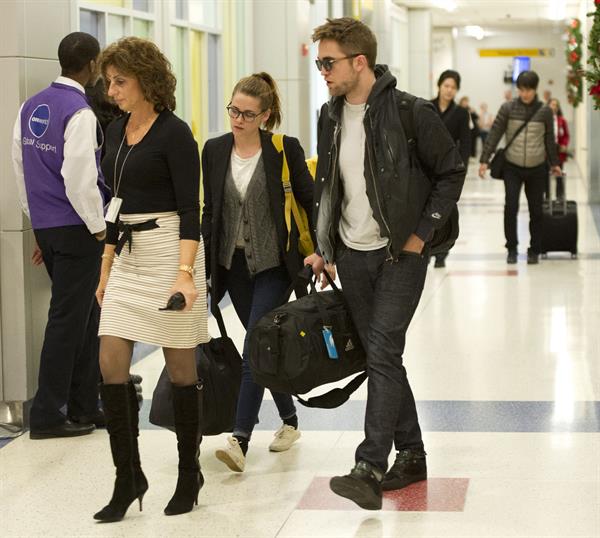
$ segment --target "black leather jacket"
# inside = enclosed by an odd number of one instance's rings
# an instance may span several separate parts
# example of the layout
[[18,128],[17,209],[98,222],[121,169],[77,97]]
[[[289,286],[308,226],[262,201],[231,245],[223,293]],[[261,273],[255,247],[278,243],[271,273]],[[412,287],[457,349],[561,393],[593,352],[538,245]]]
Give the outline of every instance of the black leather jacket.
[[[377,79],[367,101],[364,125],[366,135],[364,165],[367,193],[374,217],[380,226],[381,234],[388,239],[387,249],[390,259],[397,259],[409,236],[414,233],[425,241],[431,240],[434,230],[442,227],[460,197],[466,171],[454,142],[432,104],[420,98],[414,104],[413,113],[416,144],[411,151],[400,119],[395,78],[384,65],[377,65],[375,71]],[[327,262],[334,262],[343,195],[343,188],[338,161],[342,112],[344,96],[334,97],[322,107],[318,125],[318,159],[315,188],[314,223],[320,253]]]

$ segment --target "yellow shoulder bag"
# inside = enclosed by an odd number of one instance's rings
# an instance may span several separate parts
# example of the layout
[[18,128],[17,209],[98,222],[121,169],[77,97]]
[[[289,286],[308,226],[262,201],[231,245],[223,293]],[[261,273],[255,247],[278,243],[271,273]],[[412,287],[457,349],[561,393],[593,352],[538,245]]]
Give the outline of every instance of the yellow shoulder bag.
[[272,142],[277,151],[282,154],[283,158],[282,172],[281,176],[285,197],[285,207],[284,212],[285,220],[288,236],[286,251],[290,249],[291,223],[292,215],[299,233],[298,246],[299,252],[306,257],[314,252],[314,247],[309,228],[308,218],[306,212],[302,206],[298,204],[294,197],[291,184],[288,164],[283,143],[283,134],[274,134],[272,137]]

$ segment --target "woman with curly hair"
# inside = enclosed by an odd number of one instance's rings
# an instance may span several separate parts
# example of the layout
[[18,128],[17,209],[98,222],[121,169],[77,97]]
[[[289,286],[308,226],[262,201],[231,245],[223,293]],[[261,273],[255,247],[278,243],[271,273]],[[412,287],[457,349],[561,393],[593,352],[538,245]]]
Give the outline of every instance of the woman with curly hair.
[[[96,295],[102,307],[100,326],[100,363],[103,379],[101,390],[116,475],[113,495],[108,505],[93,516],[99,521],[117,521],[123,518],[130,504],[137,498],[141,507],[148,483],[141,468],[138,447],[138,409],[135,389],[128,376],[134,341],[162,346],[173,392],[173,403],[179,458],[177,487],[164,511],[167,516],[191,511],[204,481],[198,460],[201,437],[201,386],[198,382],[194,350],[198,344],[208,341],[204,255],[199,219],[199,157],[197,145],[188,126],[174,115],[176,80],[167,59],[152,42],[128,36],[111,45],[102,53],[100,66],[109,97],[127,114],[111,122],[106,134],[106,155],[102,162],[103,172],[114,194],[107,212],[107,239],[102,259],[101,276]],[[177,293],[185,299],[182,310],[158,311]]]

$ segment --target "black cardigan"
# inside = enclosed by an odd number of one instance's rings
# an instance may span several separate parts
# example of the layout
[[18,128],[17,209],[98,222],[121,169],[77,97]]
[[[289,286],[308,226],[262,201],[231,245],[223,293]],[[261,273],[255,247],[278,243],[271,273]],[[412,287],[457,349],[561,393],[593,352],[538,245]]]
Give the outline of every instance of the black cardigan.
[[439,99],[435,97],[432,101],[444,123],[458,147],[461,157],[466,168],[468,167],[469,159],[471,152],[471,133],[469,125],[469,114],[468,110],[457,105],[453,100],[446,110],[442,113],[439,107]]
[[[218,260],[219,244],[223,206],[224,186],[233,148],[234,139],[232,132],[210,140],[205,143],[202,153],[202,171],[204,195],[201,230],[205,247],[206,276],[211,278],[212,304],[216,305],[226,291],[221,287]],[[272,144],[272,134],[261,130],[262,157],[264,166],[271,209],[274,219],[281,256],[292,281],[303,265],[303,256],[299,252],[297,246],[298,232],[293,224],[290,250],[286,252],[287,239],[288,235],[284,218],[285,198],[281,179],[283,159]],[[310,220],[312,211],[314,183],[306,165],[304,152],[297,138],[284,136],[284,146],[289,169],[293,193],[297,201],[306,211]],[[310,230],[314,227],[309,220]]]

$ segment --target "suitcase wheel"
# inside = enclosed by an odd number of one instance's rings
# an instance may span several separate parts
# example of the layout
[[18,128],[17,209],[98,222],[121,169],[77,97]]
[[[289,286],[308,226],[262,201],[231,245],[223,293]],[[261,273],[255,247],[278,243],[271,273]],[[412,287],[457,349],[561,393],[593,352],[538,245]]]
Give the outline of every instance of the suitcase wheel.
[[541,256],[542,259],[547,259],[548,257],[547,253],[542,253]]
[[571,253],[571,259],[577,259],[577,257],[578,257],[576,252],[572,252],[574,253]]

